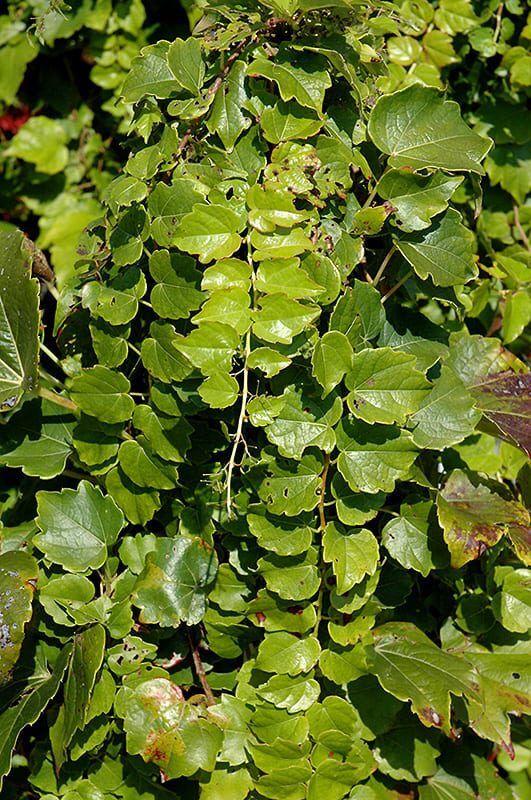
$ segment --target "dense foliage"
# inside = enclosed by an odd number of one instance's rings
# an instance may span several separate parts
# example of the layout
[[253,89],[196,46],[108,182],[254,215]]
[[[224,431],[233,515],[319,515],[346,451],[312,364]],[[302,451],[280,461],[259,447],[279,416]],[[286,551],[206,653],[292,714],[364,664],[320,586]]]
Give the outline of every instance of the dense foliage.
[[526,204],[531,159],[525,106],[531,81],[530,26],[521,2],[319,0],[197,0],[176,11],[140,0],[10,0],[0,21],[0,134],[0,407],[0,782],[0,797],[78,800],[259,800],[476,800],[525,800],[531,791],[531,737],[526,717],[531,702],[530,469],[529,291],[531,206]]

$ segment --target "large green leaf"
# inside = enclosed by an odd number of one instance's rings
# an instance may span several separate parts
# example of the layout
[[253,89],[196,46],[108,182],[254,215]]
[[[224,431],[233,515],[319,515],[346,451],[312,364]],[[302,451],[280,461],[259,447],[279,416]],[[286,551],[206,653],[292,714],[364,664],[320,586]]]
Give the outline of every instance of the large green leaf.
[[369,667],[377,676],[383,688],[401,700],[411,702],[412,709],[425,725],[437,727],[450,734],[452,726],[450,711],[450,694],[456,697],[477,695],[474,670],[467,662],[438,648],[429,638],[411,623],[391,622],[376,628],[373,634],[374,643],[369,653]]
[[357,584],[367,575],[371,575],[376,571],[379,555],[378,542],[372,533],[366,529],[352,530],[346,531],[339,525],[335,523],[328,523],[323,536],[324,557],[326,561],[332,564],[332,568],[337,581],[337,591],[339,595],[344,594]]
[[181,535],[173,539],[158,539],[155,550],[148,554],[145,568],[135,585],[134,596],[134,603],[142,609],[141,616],[146,623],[157,623],[165,627],[178,626],[183,620],[193,625],[200,621],[206,611],[206,594],[215,577],[217,569],[217,557],[211,546],[199,538]]
[[177,247],[185,252],[198,256],[201,263],[207,263],[215,259],[221,259],[232,255],[238,248],[241,242],[240,232],[243,226],[240,217],[231,209],[225,206],[219,205],[196,204],[191,212],[183,217],[172,241]]
[[12,670],[18,659],[24,638],[26,625],[31,618],[33,599],[39,574],[38,566],[34,558],[24,551],[5,552],[0,557],[0,684],[5,683],[9,678]]
[[474,237],[470,230],[462,224],[460,214],[453,209],[449,209],[444,216],[434,222],[430,228],[424,231],[403,236],[396,240],[396,246],[421,278],[425,279],[430,275],[436,285],[445,287],[466,283],[476,276],[478,271],[476,264]]
[[107,558],[108,546],[114,544],[124,524],[123,515],[111,497],[102,493],[100,489],[85,481],[81,481],[77,489],[64,489],[60,492],[48,492],[42,491],[37,494],[37,524],[41,532],[34,537],[34,542],[50,561],[63,566],[65,570],[72,572],[80,572],[101,567]]
[[338,468],[352,490],[356,492],[366,492],[374,494],[380,491],[392,491],[397,480],[407,474],[417,455],[417,451],[413,442],[408,434],[391,426],[372,425],[352,419],[344,418],[336,429],[337,443],[339,451]]
[[0,232],[0,410],[8,410],[17,404],[24,391],[36,389],[37,379],[39,310],[38,312],[39,295],[38,282],[31,277],[31,260],[24,244],[24,237],[19,231],[12,232]]
[[394,168],[408,167],[414,170],[425,168],[439,168],[451,171],[468,171],[484,174],[481,162],[491,147],[491,141],[475,134],[461,118],[459,107],[454,101],[443,100],[436,89],[415,84],[393,94],[383,96],[375,105],[370,116],[368,129],[371,138],[378,148],[390,156],[389,163]]
[[416,357],[394,351],[390,348],[381,348],[373,350],[364,350],[354,356],[345,383],[350,392],[347,398],[348,406],[354,415],[370,423],[396,423],[404,425],[408,416],[418,409],[429,389],[429,383],[421,373],[415,369]]
[[378,194],[384,199],[390,201],[395,209],[395,217],[399,226],[405,231],[411,231],[423,229],[429,226],[432,218],[446,209],[450,198],[463,181],[461,176],[453,177],[438,173],[426,177],[412,173],[407,170],[390,170],[382,176],[377,186]]
[[4,778],[10,770],[14,751],[18,738],[23,730],[37,721],[58,691],[69,660],[71,649],[71,645],[66,645],[57,657],[52,673],[46,670],[37,685],[21,698],[19,702],[4,711],[0,717],[0,722],[2,733],[2,741],[0,745],[0,789]]

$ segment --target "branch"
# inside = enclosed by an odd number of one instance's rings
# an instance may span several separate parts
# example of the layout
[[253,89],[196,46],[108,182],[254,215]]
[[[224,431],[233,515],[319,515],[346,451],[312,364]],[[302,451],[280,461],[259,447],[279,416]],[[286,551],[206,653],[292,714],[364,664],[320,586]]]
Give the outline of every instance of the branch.
[[514,224],[519,234],[522,241],[528,252],[531,252],[531,248],[529,240],[522,226],[519,215],[519,210],[518,205],[514,204],[513,206],[514,220]]
[[393,245],[388,252],[384,258],[373,280],[373,286],[376,287],[384,272],[389,262],[393,256],[396,251],[396,247],[397,246]]
[[209,685],[199,651],[198,646],[194,644],[190,630],[188,629],[187,633],[192,657],[196,674],[201,684],[207,701],[207,705],[211,706],[216,705],[216,699]]
[[232,505],[231,498],[233,473],[236,462],[236,457],[239,445],[242,440],[242,436],[243,426],[245,418],[249,392],[248,382],[249,378],[249,372],[247,363],[251,350],[250,330],[246,333],[245,356],[245,364],[243,370],[242,393],[241,407],[236,430],[235,437],[228,465],[227,472],[226,505],[229,517],[232,516]]
[[[326,501],[327,477],[330,464],[330,454],[324,452],[323,468],[321,474],[321,480],[319,502],[318,508],[320,524],[319,529],[321,536],[325,533],[326,525],[325,509]],[[315,637],[318,633],[320,624],[322,617],[322,611],[325,587],[324,585],[323,574],[321,574],[321,580],[318,593],[316,615],[316,620],[313,631]],[[321,555],[320,564],[321,573],[323,573],[325,568],[324,562]]]

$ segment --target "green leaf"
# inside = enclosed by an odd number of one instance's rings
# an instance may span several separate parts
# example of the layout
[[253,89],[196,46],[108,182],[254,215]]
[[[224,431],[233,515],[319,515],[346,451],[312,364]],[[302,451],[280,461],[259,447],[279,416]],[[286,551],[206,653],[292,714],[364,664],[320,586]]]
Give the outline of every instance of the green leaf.
[[372,533],[366,529],[352,530],[346,531],[338,523],[328,523],[323,535],[324,559],[332,565],[332,569],[337,581],[337,592],[341,595],[347,592],[367,575],[372,575],[376,570],[379,558],[378,542]]
[[119,463],[124,474],[134,483],[142,488],[153,489],[174,489],[178,477],[176,467],[167,463],[156,455],[151,449],[147,440],[143,436],[139,436],[134,440],[123,441],[119,450]]
[[235,329],[240,336],[244,335],[249,328],[251,315],[249,306],[250,300],[248,292],[238,287],[212,292],[209,299],[203,305],[199,313],[192,318],[197,325],[203,322],[216,322],[221,319],[225,324]]
[[128,393],[131,387],[128,379],[123,374],[100,365],[84,370],[72,380],[70,394],[72,399],[85,414],[96,417],[101,421],[112,424],[126,421],[130,418],[134,407],[134,402]]
[[373,339],[379,334],[383,327],[385,319],[385,313],[381,301],[381,297],[378,291],[369,284],[355,279],[353,286],[348,288],[338,301],[333,311],[330,322],[330,328],[344,334],[355,350],[368,346],[369,341]]
[[269,474],[263,481],[259,490],[260,497],[267,506],[269,511],[273,514],[285,514],[289,516],[294,516],[302,511],[311,511],[318,504],[322,465],[321,461],[313,455],[306,453],[299,462],[295,464],[291,461],[278,460],[270,465],[268,470]]
[[40,681],[34,688],[24,695],[18,703],[4,711],[0,717],[0,723],[3,734],[0,749],[0,789],[4,778],[11,768],[13,755],[18,738],[23,730],[37,721],[58,691],[67,666],[71,648],[68,644],[58,655],[52,674],[46,670]]
[[174,235],[173,240],[174,245],[185,252],[198,256],[201,263],[207,263],[215,259],[220,259],[230,256],[239,248],[241,241],[239,233],[242,229],[242,220],[236,212],[225,206],[213,204],[209,205],[199,203],[194,206],[193,211],[183,217]]
[[389,165],[395,168],[409,167],[414,170],[425,168],[438,168],[450,171],[468,171],[484,174],[481,162],[491,147],[492,141],[475,134],[462,119],[457,103],[442,99],[436,89],[414,84],[393,94],[384,96],[379,99],[371,112],[368,129],[371,139],[378,148],[390,156]]
[[320,308],[312,303],[303,304],[282,294],[273,294],[260,298],[259,302],[260,308],[254,315],[253,333],[259,338],[268,342],[290,344],[294,336],[305,330],[311,322],[315,320],[320,314]]
[[350,391],[347,397],[347,404],[354,415],[369,423],[397,423],[403,426],[409,416],[418,409],[429,390],[430,385],[422,373],[414,368],[416,360],[414,356],[397,352],[388,347],[372,350],[367,349],[353,356],[350,369],[345,382],[346,386]]
[[202,58],[202,51],[200,41],[191,37],[185,40],[177,38],[169,46],[167,55],[168,65],[176,80],[180,85],[191,94],[198,95],[204,81],[205,71],[205,65]]
[[531,570],[517,569],[505,575],[502,583],[501,590],[493,599],[493,609],[497,618],[506,629],[512,632],[527,634],[531,626]]
[[284,600],[303,601],[315,594],[319,588],[320,580],[315,549],[310,549],[306,554],[290,557],[281,557],[275,554],[271,553],[259,560],[258,565],[261,575],[265,581],[268,590],[275,593]]
[[240,389],[238,382],[234,377],[224,372],[214,372],[205,379],[199,388],[198,392],[202,400],[212,408],[225,408],[231,406],[237,401]]
[[295,139],[307,139],[318,133],[324,122],[294,102],[285,103],[281,101],[274,106],[263,111],[260,120],[260,125],[266,140],[274,144]]
[[63,749],[68,747],[76,730],[83,728],[88,721],[89,706],[97,675],[102,665],[105,651],[105,631],[101,625],[94,625],[74,637],[72,653],[64,688],[64,700]]
[[312,543],[312,529],[308,526],[302,526],[281,518],[273,518],[252,513],[247,516],[247,521],[251,532],[257,539],[260,546],[281,556],[297,555],[306,552]]
[[462,225],[460,213],[450,209],[426,231],[407,235],[396,240],[396,247],[411,265],[419,276],[424,280],[430,275],[436,285],[445,287],[467,283],[479,274],[476,264],[474,237],[471,231]]
[[434,569],[445,566],[447,560],[440,542],[440,533],[434,521],[435,511],[432,501],[418,501],[403,503],[400,509],[400,515],[388,522],[382,530],[382,543],[390,554],[394,558],[406,569],[412,569],[420,573],[425,577]]
[[390,170],[384,174],[377,184],[378,194],[385,200],[389,200],[396,210],[394,214],[398,225],[405,231],[421,230],[429,226],[433,217],[442,212],[447,208],[449,200],[463,181],[463,176],[453,177],[438,173],[426,177],[412,173],[406,170]]
[[245,88],[246,66],[245,61],[237,60],[233,64],[227,77],[223,90],[217,92],[207,121],[207,126],[210,131],[217,133],[227,150],[231,152],[241,133],[249,127],[251,120],[242,113],[247,97]]
[[5,151],[6,155],[21,159],[29,163],[34,164],[37,170],[48,175],[54,175],[63,171],[68,164],[69,156],[69,151],[66,145],[68,140],[66,131],[59,121],[45,116],[33,116],[25,123],[11,140],[8,147]]
[[24,551],[5,552],[0,555],[0,685],[6,683],[19,657],[25,634],[25,628],[32,615],[32,604],[39,573],[37,563],[34,558]]
[[475,408],[473,397],[463,384],[447,366],[443,366],[440,376],[434,383],[432,389],[421,403],[419,410],[412,415],[410,420],[413,425],[413,440],[418,447],[439,450],[448,447],[461,441],[473,432],[480,418],[480,414]]
[[72,451],[72,439],[75,420],[69,413],[55,404],[44,400],[33,400],[25,403],[17,413],[10,417],[6,427],[6,432],[2,432],[0,448],[0,463],[11,468],[21,468],[25,475],[47,479],[55,477],[63,472],[68,457]]
[[30,391],[36,387],[38,362],[39,292],[38,282],[31,277],[31,262],[24,244],[24,237],[19,231],[0,232],[0,411],[10,409],[17,404],[24,391]]
[[211,546],[204,541],[195,537],[181,535],[173,539],[158,539],[154,550],[147,555],[145,568],[136,583],[133,596],[135,605],[141,608],[141,619],[148,624],[157,623],[164,627],[177,627],[183,620],[189,624],[197,624],[202,618],[206,609],[206,594],[215,577],[217,569],[217,557]]
[[152,451],[165,461],[176,463],[183,463],[190,445],[190,435],[192,428],[183,416],[179,419],[157,414],[149,405],[136,405],[133,417],[134,426],[142,431],[149,442]]
[[407,474],[417,455],[417,451],[409,435],[404,431],[400,431],[391,426],[372,425],[346,418],[342,420],[336,430],[337,444],[340,453],[338,461],[339,471],[353,491],[374,494],[380,491],[389,492],[393,490],[396,481]]
[[[135,266],[121,273],[106,285],[101,287],[97,294],[97,305],[95,309],[96,315],[112,325],[123,325],[132,321],[138,313],[139,301],[144,295],[147,288],[144,274]],[[90,284],[92,289],[95,284]]]
[[136,263],[141,257],[143,250],[143,242],[149,237],[149,220],[143,206],[137,205],[121,214],[112,230],[109,240],[114,262],[118,267]]
[[171,245],[178,226],[182,218],[187,214],[191,212],[194,205],[203,199],[203,195],[197,190],[192,181],[176,177],[170,185],[160,182],[156,184],[148,199],[148,209],[151,216],[151,234],[154,240],[160,245],[166,247]]
[[295,678],[284,675],[275,675],[257,690],[260,697],[269,702],[278,708],[286,708],[292,714],[309,709],[318,698],[320,693],[320,686],[316,680],[305,675],[301,675]]
[[480,556],[488,548],[496,544],[504,534],[508,532],[510,526],[529,525],[529,516],[527,511],[519,502],[504,499],[501,495],[490,490],[487,485],[480,483],[474,485],[462,470],[454,470],[437,496],[437,504],[439,520],[444,532],[444,538],[450,550],[453,566],[457,568]]
[[323,394],[324,398],[340,383],[346,373],[350,371],[352,363],[353,352],[351,344],[345,334],[338,331],[328,331],[321,337],[314,348],[312,356],[312,373],[324,390]]
[[220,371],[226,372],[230,371],[232,358],[241,339],[235,330],[224,323],[215,321],[208,321],[201,324],[184,338],[180,338],[174,342],[175,348],[206,376],[213,374]]
[[143,364],[153,377],[167,383],[183,380],[190,375],[193,370],[192,365],[186,356],[176,348],[180,340],[171,324],[157,321],[152,323],[149,330],[151,336],[144,339],[141,346],[141,356]]
[[154,514],[161,506],[159,494],[156,490],[140,488],[125,475],[119,467],[115,467],[106,475],[105,484],[108,492],[130,522],[139,525],[144,525],[153,518]]
[[320,648],[318,640],[314,637],[298,638],[287,632],[268,633],[259,646],[256,661],[256,667],[266,672],[282,675],[296,676],[309,671],[315,664],[319,658]]
[[[300,211],[294,206],[295,197],[283,191],[266,186],[254,185],[248,190],[246,198],[247,205],[250,210],[248,216],[250,225],[262,233],[274,233],[276,226],[283,228],[290,228],[305,221],[310,214],[306,211]],[[294,261],[290,260],[289,266],[294,266]],[[282,268],[281,263],[275,266]],[[302,278],[306,277],[303,272]],[[287,265],[283,265],[285,270]]]
[[151,96],[162,98],[167,98],[178,89],[179,85],[168,64],[168,53],[169,45],[167,41],[160,41],[155,44],[144,47],[133,61],[129,72],[122,87],[122,95],[127,103],[137,103],[142,97]]
[[86,481],[81,481],[77,489],[64,489],[60,492],[47,492],[41,491],[37,493],[37,524],[41,532],[34,537],[34,543],[51,562],[62,565],[68,572],[80,572],[101,567],[106,562],[108,546],[114,544],[124,524],[123,515],[110,496],[104,496],[99,488],[93,486]]
[[474,671],[466,661],[441,650],[423,633],[411,623],[390,622],[376,628],[373,633],[374,644],[369,651],[369,667],[375,673],[383,688],[402,701],[410,700],[412,708],[424,725],[438,727],[449,735],[451,731],[450,706],[450,693],[456,697],[474,695]]
[[331,79],[325,67],[326,63],[322,58],[309,54],[302,54],[294,57],[292,53],[280,52],[272,62],[261,56],[255,59],[249,66],[247,71],[249,76],[259,76],[275,82],[278,86],[282,100],[287,101],[294,99],[302,106],[313,109],[318,112],[321,110],[326,89],[331,86]]
[[151,275],[156,283],[151,292],[150,300],[156,313],[161,317],[172,319],[188,318],[190,312],[199,308],[204,298],[204,294],[199,290],[200,280],[200,273],[196,270],[193,259],[163,250],[157,250],[151,255],[149,265]]
[[279,399],[283,401],[276,412],[274,421],[266,427],[266,433],[269,440],[278,447],[279,453],[283,456],[299,459],[307,447],[317,447],[325,452],[330,453],[335,445],[335,435],[332,427],[340,421],[343,408],[341,397],[331,397],[325,401],[315,402],[289,387]]

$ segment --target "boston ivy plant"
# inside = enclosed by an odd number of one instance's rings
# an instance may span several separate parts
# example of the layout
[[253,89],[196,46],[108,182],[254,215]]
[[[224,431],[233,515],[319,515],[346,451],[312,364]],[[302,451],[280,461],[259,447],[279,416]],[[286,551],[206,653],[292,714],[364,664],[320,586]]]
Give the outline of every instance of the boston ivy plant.
[[[2,233],[0,249],[1,550],[0,565],[1,796],[75,800],[246,800],[527,799],[530,790],[531,740],[525,716],[531,703],[529,470],[531,377],[525,363],[530,313],[528,162],[524,107],[529,83],[528,30],[518,0],[474,6],[466,0],[383,2],[340,0],[215,1],[187,3],[192,35],[143,46],[117,89],[125,116],[122,166],[100,195],[105,212],[88,226],[56,298],[54,318],[40,311],[35,246],[15,229]],[[7,145],[12,157],[28,158],[24,137],[39,140],[29,159],[44,174],[68,145],[37,115]],[[117,16],[125,4],[85,3],[87,18],[116,6]]]

